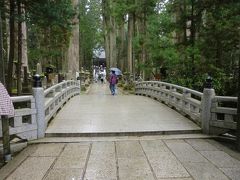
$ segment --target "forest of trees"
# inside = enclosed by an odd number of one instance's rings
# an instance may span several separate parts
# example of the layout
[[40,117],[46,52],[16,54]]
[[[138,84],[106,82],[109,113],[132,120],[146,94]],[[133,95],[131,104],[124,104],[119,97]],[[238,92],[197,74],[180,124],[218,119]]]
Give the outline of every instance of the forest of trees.
[[[0,0],[0,6],[1,18],[0,25],[2,33],[1,40],[2,47],[1,52],[1,59],[0,63],[1,69],[1,73],[0,77],[2,82],[6,81],[6,86],[9,93],[12,94],[13,88],[13,79],[17,78],[17,94],[21,95],[21,78],[23,74],[22,70],[25,65],[30,72],[36,69],[36,64],[41,62],[43,66],[50,62],[52,64],[56,67],[57,71],[61,69],[65,61],[67,61],[66,57],[66,53],[69,46],[69,39],[71,35],[72,28],[74,24],[73,20],[76,13],[72,5],[71,1],[67,0],[49,1],[51,0]],[[23,61],[27,61],[27,64],[24,64]],[[27,37],[23,38],[25,33]]]
[[108,62],[110,66],[117,66],[127,72],[134,74],[141,74],[145,80],[156,78],[165,81],[202,91],[204,81],[209,74],[213,79],[215,89],[219,95],[229,95],[236,96],[237,92],[237,87],[240,35],[239,23],[240,21],[240,2],[236,0],[151,0],[123,0],[119,1],[109,0],[102,0],[105,46]]
[[[240,53],[240,0],[118,0],[80,0],[78,8],[74,7],[70,0],[0,0],[0,29],[2,33],[0,47],[0,65],[1,81],[6,77],[8,91],[12,93],[12,77],[16,75],[16,79],[20,83],[22,59],[26,53],[23,47],[27,48],[28,67],[29,71],[36,69],[36,63],[40,62],[44,66],[50,62],[56,68],[57,72],[65,73],[64,68],[69,60],[67,54],[73,27],[79,25],[79,67],[91,70],[94,51],[104,48],[106,55],[107,67],[119,67],[122,71],[135,76],[141,75],[145,81],[156,79],[180,85],[201,91],[206,78],[209,74],[213,79],[214,87],[218,95],[225,95],[236,96]],[[24,39],[24,32],[26,32],[26,39]],[[78,21],[74,20],[77,14]],[[16,65],[16,71],[12,68]],[[20,84],[18,88],[20,93]],[[20,25],[25,23],[26,26]]]

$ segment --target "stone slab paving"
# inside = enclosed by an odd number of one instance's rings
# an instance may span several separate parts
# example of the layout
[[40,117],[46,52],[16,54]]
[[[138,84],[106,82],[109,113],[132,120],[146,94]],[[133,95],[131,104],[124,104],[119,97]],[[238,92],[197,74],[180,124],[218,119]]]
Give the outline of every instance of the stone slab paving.
[[141,141],[142,146],[151,165],[152,166],[157,178],[159,179],[166,178],[179,178],[190,177],[190,176],[182,165],[174,155],[167,147],[163,142],[164,141]]
[[40,179],[45,180],[134,180],[224,180],[239,180],[240,174],[240,153],[234,152],[226,147],[223,148],[220,144],[213,140],[205,139],[155,139],[154,137],[147,139],[135,137],[133,140],[125,139],[115,141],[113,138],[103,141],[89,141],[75,142],[71,137],[72,142],[58,143],[42,143],[30,145],[0,170],[0,180],[36,180]]
[[194,180],[228,180],[228,178],[221,170],[217,168],[212,164],[208,162],[197,162],[199,163],[191,162],[186,162],[185,161],[184,166],[192,176]]
[[108,179],[113,180],[117,179],[117,172],[116,161],[115,146],[114,142],[95,142],[97,143],[93,143],[92,146],[90,155],[87,166],[85,177],[84,179],[88,180],[95,179],[103,180]]
[[138,179],[143,180],[145,179],[154,180],[154,173],[152,173],[151,167],[148,162],[139,142],[140,141],[122,141],[120,142],[116,142],[116,151],[119,170],[119,179],[132,179],[130,180]]
[[49,173],[45,179],[46,180],[74,180],[72,179],[77,180],[81,180],[82,178],[83,170],[81,169],[52,169]]
[[200,132],[201,129],[197,125],[174,110],[163,104],[147,97],[131,95],[124,95],[120,94],[115,96],[112,96],[106,84],[95,84],[91,86],[88,94],[77,96],[71,99],[56,116],[49,125],[46,131],[46,136],[60,136],[61,134],[65,136],[79,136],[84,133],[90,136],[95,133],[103,134],[106,133],[119,133],[150,132],[168,132],[173,133]]
[[43,179],[44,176],[53,163],[55,159],[55,157],[29,157],[10,175],[7,179],[21,180],[25,179],[27,180],[34,179],[39,180]]
[[220,168],[222,171],[223,172],[229,177],[231,178],[229,179],[235,180],[239,180],[240,178],[240,168],[239,167],[237,168]]

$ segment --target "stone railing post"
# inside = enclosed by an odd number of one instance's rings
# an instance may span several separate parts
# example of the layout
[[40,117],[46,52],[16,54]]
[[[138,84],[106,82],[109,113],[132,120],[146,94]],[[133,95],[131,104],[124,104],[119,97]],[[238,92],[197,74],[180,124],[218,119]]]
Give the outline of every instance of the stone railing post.
[[79,93],[81,93],[81,83],[79,75],[77,78],[77,82],[79,87]]
[[37,116],[37,129],[38,127],[37,134],[38,138],[43,138],[45,135],[46,126],[45,121],[45,115],[44,98],[44,89],[42,87],[40,75],[36,74],[33,78],[34,78],[33,85],[33,95],[35,99],[37,113],[36,118]]
[[188,111],[190,111],[190,103],[188,103],[187,99],[190,98],[191,98],[191,93],[189,93],[185,88],[183,91],[183,99],[182,104],[183,110]]
[[211,114],[211,110],[212,100],[215,96],[215,91],[212,86],[212,79],[209,75],[208,78],[206,80],[205,87],[203,91],[203,94],[201,104],[202,109],[201,114],[201,122],[202,130],[204,134],[209,134],[210,132],[210,128]]

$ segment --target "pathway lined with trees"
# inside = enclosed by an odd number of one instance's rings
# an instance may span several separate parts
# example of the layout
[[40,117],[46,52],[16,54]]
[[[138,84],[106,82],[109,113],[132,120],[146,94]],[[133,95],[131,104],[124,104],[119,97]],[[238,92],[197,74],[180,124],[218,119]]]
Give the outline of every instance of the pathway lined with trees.
[[[35,71],[37,63],[41,63],[43,70],[50,65],[54,68],[54,72],[67,78],[74,77],[76,71],[80,69],[91,70],[94,51],[104,49],[106,53],[107,67],[118,67],[127,74],[135,76],[141,75],[144,80],[153,79],[160,79],[174,84],[178,84],[195,90],[202,91],[202,85],[208,73],[213,77],[216,92],[220,95],[237,96],[238,63],[239,51],[239,2],[235,0],[226,1],[168,0],[119,1],[107,0],[80,1],[76,0],[72,2],[65,0],[56,1],[44,0],[1,0],[0,4],[1,18],[1,27],[2,35],[0,41],[3,46],[1,50],[1,79],[3,83],[6,77],[9,94],[16,92],[21,95],[21,80],[25,66],[32,75]],[[67,76],[68,72],[72,76]]]
[[[239,17],[240,5],[239,0],[220,1],[204,0],[200,1],[196,0],[124,0],[120,1],[106,0],[81,1],[77,0],[0,0],[0,79],[7,88],[10,95],[20,95],[24,93],[30,93],[31,75],[35,74],[37,70],[36,64],[41,63],[41,77],[47,76],[48,81],[68,79],[76,79],[80,70],[92,70],[92,61],[95,51],[104,49],[106,54],[106,67],[119,67],[127,78],[142,76],[144,80],[160,80],[190,88],[202,92],[205,78],[210,75],[213,79],[213,84],[217,95],[240,97],[240,85],[239,81],[240,69],[240,40]],[[235,120],[240,122],[240,103],[238,103],[238,114]],[[240,142],[240,123],[238,123],[238,137]]]
[[218,95],[228,95],[237,96],[238,63],[239,55],[239,18],[240,3],[234,0],[226,1],[217,1],[205,0],[201,1],[193,0],[172,0],[166,1],[162,0],[128,1],[119,1],[103,0],[103,18],[105,41],[105,46],[108,62],[110,66],[119,66],[122,70],[134,74],[141,74],[145,80],[152,79],[160,79],[174,84],[178,84],[195,90],[202,91],[202,85],[208,73],[213,77],[215,89]]

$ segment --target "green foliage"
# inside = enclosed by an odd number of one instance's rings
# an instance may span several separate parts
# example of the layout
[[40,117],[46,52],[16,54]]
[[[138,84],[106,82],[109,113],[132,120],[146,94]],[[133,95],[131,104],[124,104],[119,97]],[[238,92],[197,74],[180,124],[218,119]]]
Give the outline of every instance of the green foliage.
[[[128,20],[133,17],[134,21],[133,49],[135,69],[135,73],[143,73],[149,80],[152,75],[161,74],[161,80],[170,82],[197,90],[202,91],[207,74],[213,76],[214,86],[218,95],[236,95],[237,74],[239,43],[240,2],[236,0],[223,1],[217,0],[204,0],[200,1],[196,0],[150,0],[134,1],[126,0],[118,1],[106,0],[108,6],[111,5],[104,13],[112,15],[116,20],[118,26],[121,26],[124,20],[126,31],[128,26]],[[117,46],[121,45],[121,39],[117,37]],[[112,29],[105,29],[109,31]]]
[[31,1],[25,1],[26,11],[26,17],[28,29],[28,48],[30,63],[30,67],[34,68],[37,62],[42,62],[42,64],[46,64],[46,59],[54,62],[57,67],[62,62],[67,49],[69,45],[69,41],[71,36],[72,27],[74,26],[74,17],[76,13],[72,5],[71,1],[65,0],[52,1],[50,0],[35,0]]
[[137,63],[138,69],[143,69],[150,73],[155,70],[158,74],[160,69],[166,69],[166,76],[162,75],[162,80],[202,91],[207,74],[210,74],[213,78],[214,87],[218,95],[236,95],[236,85],[237,79],[236,68],[238,59],[237,54],[239,47],[239,42],[240,2],[232,0],[230,1],[220,1],[204,0],[204,2],[196,1],[183,1],[177,0],[165,1],[159,0],[155,8],[155,13],[149,15],[147,19],[147,34],[145,38],[140,35],[135,37],[134,42],[134,46],[136,53],[142,52],[141,45],[144,41],[146,45],[148,54],[148,60],[144,63]]
[[134,90],[134,85],[132,84],[126,84],[123,86],[123,90],[131,91]]
[[103,34],[101,24],[101,5],[98,0],[94,0],[90,1],[86,0],[82,0],[81,2],[80,0],[79,13],[79,17],[80,37],[80,44],[81,52],[80,56],[84,56],[83,57],[82,61],[84,62],[83,65],[85,68],[90,69],[92,64],[91,60],[92,60],[94,50],[99,50],[102,46],[103,48]]
[[68,0],[57,0],[59,1],[51,0],[30,0],[32,1],[28,1],[25,3],[27,11],[29,16],[26,18],[28,19],[33,23],[38,25],[43,28],[45,28],[50,26],[59,27],[66,29],[70,29],[72,24],[72,20],[76,12],[74,10],[72,4],[72,2]]
[[117,86],[119,87],[123,87],[124,85],[124,83],[123,82],[119,82]]
[[[127,22],[130,15],[135,19],[134,35],[133,42],[135,69],[136,72],[144,71],[149,78],[153,74],[161,74],[162,80],[185,86],[197,90],[202,91],[207,74],[210,74],[213,78],[215,89],[218,95],[236,95],[237,74],[236,70],[238,58],[239,42],[240,2],[235,0],[224,1],[216,0],[205,0],[201,1],[193,0],[148,0],[136,1],[126,0],[118,1],[106,0],[109,7],[102,12],[102,7],[98,0],[82,0],[79,5],[80,37],[80,54],[83,59],[83,65],[88,69],[91,65],[91,61],[93,54],[93,50],[103,47],[103,40],[102,19],[101,12],[114,17],[116,21],[116,31],[124,22],[127,31]],[[28,42],[29,48],[29,55],[32,65],[35,65],[38,60],[58,60],[64,57],[63,51],[67,49],[71,35],[71,31],[74,25],[74,17],[75,13],[70,0],[25,0],[27,15],[26,19],[28,24],[29,30],[28,34],[30,41]],[[117,34],[117,48],[121,45],[122,40]],[[105,31],[111,31],[110,27],[106,27]],[[164,73],[161,69],[165,69]]]
[[81,86],[81,91],[86,91],[88,89],[84,86]]

